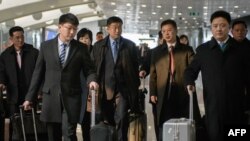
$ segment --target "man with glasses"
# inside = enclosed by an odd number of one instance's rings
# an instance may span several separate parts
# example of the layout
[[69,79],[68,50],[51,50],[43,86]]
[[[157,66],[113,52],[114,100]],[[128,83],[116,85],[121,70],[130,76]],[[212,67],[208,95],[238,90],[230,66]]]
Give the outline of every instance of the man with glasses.
[[96,80],[95,69],[94,65],[91,60],[87,47],[83,44],[75,40],[74,38],[76,34],[79,22],[76,16],[70,13],[64,14],[59,18],[59,26],[58,24],[59,34],[54,39],[46,41],[41,44],[41,48],[33,75],[30,87],[25,99],[26,100],[23,104],[25,109],[29,109],[32,102],[36,96],[39,88],[42,83],[43,102],[41,116],[41,120],[45,122],[47,126],[49,141],[57,141],[62,140],[62,134],[65,141],[77,141],[76,132],[76,127],[79,120],[80,115],[81,103],[81,93],[80,73],[83,73],[87,80],[87,83],[90,88],[97,89],[99,85],[95,82]]

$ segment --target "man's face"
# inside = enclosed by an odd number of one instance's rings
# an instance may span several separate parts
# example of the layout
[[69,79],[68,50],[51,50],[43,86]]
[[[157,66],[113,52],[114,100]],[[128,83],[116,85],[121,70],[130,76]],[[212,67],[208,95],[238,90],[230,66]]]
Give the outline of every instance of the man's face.
[[24,33],[21,31],[15,31],[17,32],[13,32],[13,36],[11,37],[10,38],[10,39],[14,46],[17,50],[21,49],[24,43]]
[[212,32],[214,38],[219,41],[223,41],[226,40],[227,36],[228,38],[229,29],[229,25],[228,21],[225,18],[219,17],[214,19],[213,20],[211,24],[211,28]]
[[247,34],[247,30],[244,25],[240,23],[241,24],[236,24],[231,31],[234,39],[238,41],[241,41],[245,39]]
[[60,32],[59,36],[60,40],[64,42],[68,42],[72,40],[75,36],[77,32],[77,26],[75,26],[70,23],[66,23],[62,24],[59,24],[59,34]]
[[122,24],[120,23],[111,23],[107,28],[107,30],[111,38],[116,39],[120,37],[122,32]]
[[102,40],[103,38],[103,34],[97,34],[96,37],[96,41]]
[[163,37],[163,39],[165,39],[167,43],[172,43],[176,42],[176,38],[177,32],[173,25],[169,24],[165,24],[167,25],[163,25],[161,29]]

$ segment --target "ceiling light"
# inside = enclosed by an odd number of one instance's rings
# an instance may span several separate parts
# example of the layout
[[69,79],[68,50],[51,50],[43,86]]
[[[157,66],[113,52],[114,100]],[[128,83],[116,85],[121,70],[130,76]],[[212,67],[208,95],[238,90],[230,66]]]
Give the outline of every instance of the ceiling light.
[[140,6],[142,7],[146,7],[146,5],[144,4],[142,5]]
[[152,12],[153,15],[157,14],[155,13],[157,12]]
[[207,13],[204,13],[204,15],[207,15]]
[[159,5],[158,4],[157,8],[161,8],[163,6]]
[[132,5],[129,3],[127,3],[126,6],[130,7]]
[[174,9],[175,9],[178,7],[176,6],[171,7]]
[[165,15],[169,15],[169,13],[165,13]]
[[206,5],[205,7],[204,5],[203,9],[207,9]]
[[117,12],[117,9],[112,10],[115,12]]
[[192,9],[192,7],[190,6],[188,6],[188,9]]
[[222,9],[223,9],[223,6],[220,6],[217,8]]
[[244,13],[246,13],[246,11],[241,11]]
[[160,17],[160,21],[161,20],[164,18]]
[[116,3],[115,2],[111,2],[111,5],[116,5]]
[[55,21],[51,20],[50,20],[45,22],[47,23],[45,24],[49,25],[53,23]]
[[235,12],[230,12],[230,14],[233,14]]
[[182,13],[178,13],[179,16],[183,14]]
[[143,14],[143,11],[138,12],[141,14]]
[[242,16],[238,15],[237,15],[238,18]]
[[55,5],[50,5],[50,8],[55,8]]
[[239,6],[234,6],[234,8],[239,8]]
[[130,13],[130,11],[125,11],[128,13]]

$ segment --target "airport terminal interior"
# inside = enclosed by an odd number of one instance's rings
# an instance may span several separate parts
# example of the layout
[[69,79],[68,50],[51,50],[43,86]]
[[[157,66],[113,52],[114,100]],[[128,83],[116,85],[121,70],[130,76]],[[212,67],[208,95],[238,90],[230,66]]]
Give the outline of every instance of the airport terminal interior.
[[[25,42],[31,44],[39,50],[41,42],[57,37],[58,19],[62,14],[69,13],[75,14],[78,18],[80,23],[77,29],[88,28],[93,32],[93,44],[96,40],[94,35],[101,30],[104,34],[104,36],[108,35],[106,28],[107,19],[111,16],[119,16],[123,21],[122,36],[131,40],[139,47],[146,45],[150,48],[153,48],[157,46],[158,34],[161,22],[167,19],[171,19],[176,21],[178,29],[178,35],[184,34],[188,36],[190,45],[195,50],[197,46],[211,39],[212,35],[210,28],[210,17],[212,13],[218,10],[224,10],[230,13],[232,20],[236,20],[240,19],[245,21],[250,28],[250,0],[0,0],[0,53],[4,51],[11,43],[9,39],[9,29],[14,26],[20,26],[24,28]],[[145,98],[147,118],[147,141],[156,141],[154,130],[153,118],[151,105],[149,102],[149,94],[147,94]],[[196,84],[199,105],[202,116],[204,114],[204,108],[201,77],[199,77]],[[79,125],[77,129],[79,139],[81,140],[81,129]],[[149,91],[149,78],[147,76],[145,86]],[[250,39],[249,33],[246,38]],[[5,122],[9,122],[7,118]]]

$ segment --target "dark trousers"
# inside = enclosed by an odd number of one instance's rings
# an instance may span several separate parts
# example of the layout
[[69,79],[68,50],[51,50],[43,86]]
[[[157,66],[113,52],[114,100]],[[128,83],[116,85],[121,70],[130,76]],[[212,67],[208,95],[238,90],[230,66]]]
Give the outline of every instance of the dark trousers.
[[82,137],[84,141],[90,141],[90,131],[91,117],[91,113],[86,111],[84,115],[83,121],[82,121],[81,125],[82,133]]
[[127,136],[129,123],[128,120],[128,109],[127,100],[119,93],[118,93],[113,100],[107,100],[105,98],[102,102],[101,110],[103,118],[104,121],[108,121],[111,125],[115,125],[117,130],[117,133],[118,141],[126,141],[128,140]]
[[77,141],[76,132],[77,123],[72,123],[68,122],[68,118],[67,114],[65,110],[63,110],[62,117],[62,123],[53,123],[49,122],[45,123],[47,124],[48,135],[49,141],[61,141],[63,135],[64,141]]

